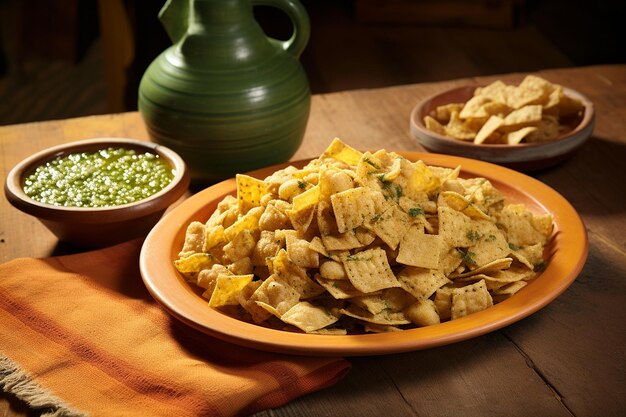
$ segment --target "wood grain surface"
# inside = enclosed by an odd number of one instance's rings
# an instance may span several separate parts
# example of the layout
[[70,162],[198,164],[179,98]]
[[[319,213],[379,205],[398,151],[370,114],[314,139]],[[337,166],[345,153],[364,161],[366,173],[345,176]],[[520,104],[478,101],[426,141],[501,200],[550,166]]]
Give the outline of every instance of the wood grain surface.
[[[574,88],[588,97],[596,106],[596,127],[592,137],[571,159],[558,166],[531,174],[566,197],[583,218],[589,234],[590,248],[588,260],[580,276],[564,294],[534,315],[504,329],[467,341],[434,349],[386,356],[350,358],[354,369],[335,386],[296,400],[278,409],[258,413],[257,417],[282,416],[486,416],[619,416],[626,407],[626,196],[626,64],[542,71],[538,74],[553,82]],[[419,100],[441,90],[471,82],[485,83],[498,79],[517,83],[525,73],[334,93],[314,96],[311,115],[303,144],[293,159],[313,157],[319,154],[335,135],[359,149],[423,150],[412,140],[409,129],[409,113]],[[0,127],[0,172],[3,183],[9,169],[23,158],[50,145],[92,137],[126,137],[147,139],[147,133],[137,112]],[[42,257],[77,251],[59,242],[36,220],[14,209],[3,195],[0,199],[0,262],[24,256]],[[29,416],[28,408],[3,393],[0,399],[0,416]]]

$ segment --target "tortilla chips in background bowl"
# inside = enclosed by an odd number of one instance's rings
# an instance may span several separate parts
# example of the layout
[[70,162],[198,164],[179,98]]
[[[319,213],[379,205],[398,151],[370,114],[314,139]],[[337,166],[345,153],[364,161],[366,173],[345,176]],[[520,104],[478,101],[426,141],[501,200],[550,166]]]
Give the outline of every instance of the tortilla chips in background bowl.
[[411,132],[416,140],[429,151],[478,159],[525,171],[541,169],[558,164],[571,156],[590,136],[594,127],[595,117],[594,106],[585,96],[569,88],[553,83],[534,75],[528,75],[517,85],[505,83],[499,80],[484,86],[462,86],[432,96],[422,101],[413,109],[410,119]]

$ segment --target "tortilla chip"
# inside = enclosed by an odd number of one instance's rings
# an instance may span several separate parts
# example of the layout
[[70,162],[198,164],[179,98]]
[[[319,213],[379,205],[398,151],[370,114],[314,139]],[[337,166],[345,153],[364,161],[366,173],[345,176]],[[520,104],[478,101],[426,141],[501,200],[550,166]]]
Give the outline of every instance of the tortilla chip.
[[366,226],[370,228],[379,237],[392,249],[396,249],[402,237],[407,230],[411,222],[410,216],[399,208],[396,204],[392,204],[384,211],[374,216]]
[[491,102],[506,103],[506,99],[508,87],[503,81],[498,80],[484,87],[479,87],[475,89],[474,95],[483,96],[489,99]]
[[210,254],[204,253],[195,253],[187,257],[174,261],[174,265],[178,271],[184,274],[197,273],[204,269],[208,269],[218,261]]
[[315,186],[294,197],[292,203],[293,204],[292,209],[295,211],[299,211],[304,209],[319,202],[320,198],[320,190],[319,186]]
[[349,279],[353,286],[364,293],[371,293],[382,289],[401,286],[392,272],[387,259],[386,253],[383,249],[375,248],[342,257],[342,261]]
[[209,307],[221,307],[227,305],[235,305],[239,304],[237,297],[243,288],[251,282],[253,278],[253,274],[243,275],[232,275],[220,274],[217,278],[216,283],[209,301]]
[[398,273],[398,280],[402,288],[414,296],[418,300],[422,301],[428,298],[438,289],[444,285],[452,282],[440,272],[441,271],[414,267],[406,267]]
[[418,301],[407,308],[404,312],[408,319],[418,326],[427,326],[441,323],[440,322],[440,317],[435,304],[433,300],[427,299],[420,301]]
[[447,320],[451,318],[452,299],[454,287],[441,287],[436,291],[434,301],[435,306],[439,314],[441,320]]
[[364,294],[352,285],[350,281],[346,280],[339,280],[327,279],[322,277],[318,274],[315,278],[318,283],[331,295],[336,299],[347,299],[362,295]]
[[400,325],[409,324],[411,320],[408,320],[403,312],[391,312],[387,310],[384,310],[377,314],[372,314],[365,310],[355,305],[352,305],[347,308],[339,311],[343,314],[366,322],[382,325]]
[[536,126],[536,130],[533,131],[526,135],[527,142],[536,142],[553,140],[559,136],[561,132],[561,128],[558,121],[554,116],[544,115],[540,121]]
[[385,333],[390,332],[403,331],[402,329],[396,326],[392,325],[388,325],[378,324],[367,322],[363,324],[364,330],[365,332],[372,333]]
[[495,115],[491,115],[487,121],[480,129],[476,135],[474,139],[474,144],[482,144],[489,137],[502,125],[503,121],[501,117]]
[[477,95],[479,96],[474,96],[467,101],[459,114],[460,119],[481,118],[488,118],[489,114],[483,109],[483,105],[491,101],[490,99],[481,95]]
[[516,293],[528,284],[524,281],[517,281],[510,284],[508,284],[499,288],[495,290],[493,290],[493,293],[499,295],[512,295]]
[[308,302],[299,302],[281,316],[281,320],[286,323],[293,325],[308,333],[319,330],[336,322],[339,318],[332,314],[326,309],[322,307],[314,305]]
[[451,103],[443,105],[437,106],[433,114],[435,119],[441,123],[448,123],[451,117],[452,112],[456,112],[457,114],[463,109],[464,103]]
[[537,127],[533,126],[528,126],[512,132],[506,133],[506,140],[507,144],[512,145],[517,145],[526,137],[537,130]]
[[504,232],[509,243],[517,247],[524,247],[534,245],[538,243],[545,244],[552,229],[552,216],[548,214],[536,216],[523,205],[519,204],[509,204],[498,214],[497,221]]
[[529,105],[513,111],[504,118],[500,126],[502,129],[506,129],[508,131],[517,130],[526,126],[538,124],[542,119],[542,105]]
[[437,235],[425,234],[422,228],[414,225],[403,235],[399,248],[399,253],[396,261],[403,264],[418,267],[434,269],[438,268],[439,264],[440,249],[443,242],[441,236]]
[[264,207],[255,207],[250,209],[246,214],[242,216],[230,226],[224,230],[224,235],[226,239],[230,241],[236,237],[241,231],[246,230],[258,230],[258,223],[261,216],[264,211]]
[[341,141],[339,138],[335,138],[331,143],[328,148],[324,151],[320,158],[329,157],[336,159],[345,163],[349,165],[354,166],[358,163],[361,158],[362,154],[360,152]]
[[442,201],[439,205],[445,205],[465,214],[472,219],[483,220],[491,220],[490,216],[474,205],[472,203],[469,199],[453,191],[444,191],[440,193],[439,197]]
[[454,274],[450,274],[449,277],[454,280],[459,279],[463,279],[475,275],[497,271],[500,271],[504,269],[508,269],[511,265],[513,260],[512,258],[501,258],[503,259],[498,259],[483,265],[473,270],[464,273]]
[[381,291],[380,293],[372,294],[360,295],[351,299],[351,302],[373,314],[377,314],[385,310],[398,312],[403,310],[415,302],[415,298],[410,294],[401,288],[390,288]]
[[384,198],[381,193],[365,187],[357,187],[335,194],[331,196],[331,201],[337,225],[338,231],[341,233],[354,229],[368,222],[378,214],[384,210]]
[[296,290],[300,295],[300,299],[306,299],[314,297],[324,292],[323,288],[306,275],[306,269],[298,266],[289,259],[286,250],[281,249],[275,257],[269,261],[270,272],[275,275],[275,279],[288,284]]
[[459,116],[455,111],[451,116],[449,123],[445,127],[446,136],[448,136],[462,140],[466,140],[469,141],[474,139],[478,130],[479,130],[480,126],[475,124],[469,125],[462,119]]
[[470,217],[450,207],[442,206],[438,206],[439,230],[439,234],[442,238],[444,242],[453,247],[470,247],[473,243],[471,236],[474,229],[475,223]]
[[471,285],[459,288],[452,289],[452,296],[451,319],[453,320],[484,310],[494,304],[491,296],[488,291],[484,279]]
[[251,303],[261,302],[271,306],[277,311],[279,315],[288,310],[299,301],[300,295],[298,291],[287,283],[283,281],[277,280],[277,275],[272,275],[265,280],[261,284],[248,299],[248,306],[243,305],[252,315],[255,322],[261,322],[265,320],[269,317],[268,310],[249,309]]
[[425,127],[429,130],[435,133],[445,136],[445,130],[444,126],[435,119],[430,116],[425,116],[424,121]]
[[260,205],[261,197],[266,193],[266,184],[264,181],[242,174],[237,174],[236,177],[237,194],[238,208],[240,213],[243,214],[247,213],[249,209]]

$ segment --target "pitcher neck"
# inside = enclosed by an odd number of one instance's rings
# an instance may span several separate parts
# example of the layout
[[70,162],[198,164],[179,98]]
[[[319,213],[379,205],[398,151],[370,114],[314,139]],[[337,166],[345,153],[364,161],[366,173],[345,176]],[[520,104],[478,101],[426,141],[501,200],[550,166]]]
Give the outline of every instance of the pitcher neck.
[[207,25],[225,25],[240,24],[253,18],[251,0],[188,0],[191,2],[190,13],[190,31],[195,32],[200,31],[204,31]]
[[178,46],[178,50],[188,65],[217,69],[223,68],[227,69],[237,65],[252,65],[268,58],[276,53],[277,48],[272,45],[254,18],[250,0],[191,0],[191,5],[188,30]]

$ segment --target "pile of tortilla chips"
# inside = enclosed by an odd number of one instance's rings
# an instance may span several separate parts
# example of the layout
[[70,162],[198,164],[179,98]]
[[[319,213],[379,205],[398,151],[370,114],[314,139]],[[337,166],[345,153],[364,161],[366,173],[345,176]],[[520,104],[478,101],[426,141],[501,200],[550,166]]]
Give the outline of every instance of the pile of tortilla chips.
[[567,131],[581,119],[584,109],[581,101],[565,94],[562,86],[554,84],[534,75],[529,75],[517,86],[507,85],[501,81],[496,81],[487,86],[477,88],[472,98],[465,103],[455,103],[439,106],[424,118],[425,126],[431,131],[449,137],[478,144],[503,144],[514,145],[524,142],[528,143],[554,140]]
[[335,139],[324,153],[301,169],[290,166],[262,180],[237,174],[237,195],[224,198],[207,222],[194,221],[187,227],[185,243],[174,266],[190,281],[202,288],[208,305],[240,319],[277,329],[323,334],[336,334],[397,331],[417,326],[426,326],[465,316],[485,309],[517,292],[542,268],[544,247],[552,231],[552,216],[534,214],[522,205],[505,203],[501,194],[486,178],[459,178],[460,170],[431,166],[383,150],[362,153]]

